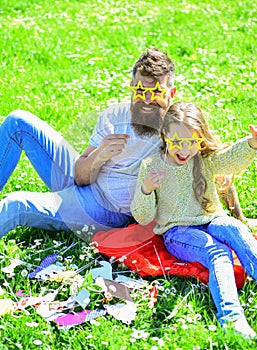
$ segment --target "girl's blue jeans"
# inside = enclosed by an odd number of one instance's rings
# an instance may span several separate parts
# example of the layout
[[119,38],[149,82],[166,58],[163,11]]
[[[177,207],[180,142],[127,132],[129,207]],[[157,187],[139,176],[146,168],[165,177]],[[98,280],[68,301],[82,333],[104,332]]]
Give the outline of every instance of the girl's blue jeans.
[[79,230],[86,225],[94,225],[96,229],[110,229],[110,227],[122,227],[128,225],[131,218],[125,214],[109,211],[96,201],[90,186],[78,187],[74,182],[74,165],[78,154],[65,139],[45,122],[28,112],[24,111],[13,111],[4,121],[0,127],[0,191],[4,187],[16,166],[23,150],[40,177],[51,192],[33,192],[23,191],[13,192],[0,201],[0,237],[17,226],[27,226],[53,230]]
[[217,318],[222,325],[227,322],[236,320],[245,315],[239,301],[237,289],[235,281],[233,266],[233,258],[231,248],[234,250],[246,272],[257,281],[257,242],[247,227],[241,222],[233,218],[224,216],[215,218],[208,224],[197,226],[179,226],[169,229],[164,235],[164,239],[167,250],[172,254],[183,261],[194,262],[198,262],[209,269],[209,287],[217,309]]

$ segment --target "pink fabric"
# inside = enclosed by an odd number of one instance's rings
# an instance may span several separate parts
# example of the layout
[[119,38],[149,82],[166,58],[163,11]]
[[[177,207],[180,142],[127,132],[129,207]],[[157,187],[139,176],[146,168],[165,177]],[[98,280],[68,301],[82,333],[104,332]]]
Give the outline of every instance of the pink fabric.
[[105,313],[106,315],[106,310],[85,310],[83,311],[77,312],[72,314],[72,313],[60,316],[54,320],[60,326],[67,326],[78,325],[104,315]]

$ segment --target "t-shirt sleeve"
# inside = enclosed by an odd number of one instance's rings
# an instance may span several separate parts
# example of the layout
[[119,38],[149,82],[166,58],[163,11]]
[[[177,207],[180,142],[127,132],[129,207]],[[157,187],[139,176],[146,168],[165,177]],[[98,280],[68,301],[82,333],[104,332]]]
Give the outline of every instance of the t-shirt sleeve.
[[95,127],[92,135],[89,142],[92,146],[97,147],[99,146],[103,138],[107,135],[113,133],[110,127],[110,123],[109,119],[110,115],[108,110],[101,112],[100,114]]

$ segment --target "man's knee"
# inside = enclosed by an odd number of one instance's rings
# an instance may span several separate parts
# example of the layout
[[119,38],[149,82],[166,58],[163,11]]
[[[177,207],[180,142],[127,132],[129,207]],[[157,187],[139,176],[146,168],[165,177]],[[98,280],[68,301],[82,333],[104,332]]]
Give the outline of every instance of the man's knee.
[[33,114],[27,111],[23,110],[13,110],[6,118],[6,123],[8,123],[16,126],[18,130],[19,129],[23,127],[22,126],[23,123],[30,124],[34,118],[36,118]]

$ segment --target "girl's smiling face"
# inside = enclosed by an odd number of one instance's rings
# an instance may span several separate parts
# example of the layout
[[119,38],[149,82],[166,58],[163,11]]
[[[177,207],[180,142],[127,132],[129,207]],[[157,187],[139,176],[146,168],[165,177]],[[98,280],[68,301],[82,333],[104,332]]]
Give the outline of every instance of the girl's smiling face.
[[201,142],[203,139],[199,137],[196,131],[187,128],[181,123],[171,123],[169,128],[169,132],[164,135],[166,143],[166,151],[169,157],[170,162],[176,165],[182,165],[186,163],[198,153],[201,148]]

